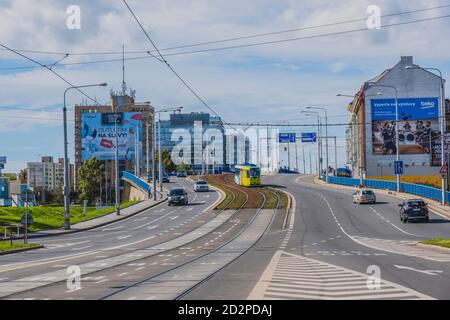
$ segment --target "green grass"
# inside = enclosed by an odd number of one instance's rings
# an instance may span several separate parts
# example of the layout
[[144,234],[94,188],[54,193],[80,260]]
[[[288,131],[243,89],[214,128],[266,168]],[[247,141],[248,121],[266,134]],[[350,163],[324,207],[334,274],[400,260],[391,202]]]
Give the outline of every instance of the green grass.
[[4,252],[19,249],[33,247],[38,246],[35,244],[29,244],[17,243],[13,243],[11,247],[11,245],[9,241],[5,241],[7,242],[0,242],[0,252]]
[[[33,217],[34,223],[29,229],[30,232],[59,228],[64,226],[64,207],[29,207],[29,214]],[[116,208],[112,207],[99,210],[95,210],[95,207],[87,207],[87,215],[84,215],[83,207],[71,207],[71,224],[74,224],[103,216],[114,212]],[[26,209],[24,208],[8,207],[0,207],[0,225],[20,224],[20,220],[23,214],[24,216]],[[122,209],[138,203],[138,201],[132,201],[121,204]]]
[[436,238],[438,239],[434,239],[423,241],[421,242],[424,244],[438,246],[448,248],[450,248],[450,239]]

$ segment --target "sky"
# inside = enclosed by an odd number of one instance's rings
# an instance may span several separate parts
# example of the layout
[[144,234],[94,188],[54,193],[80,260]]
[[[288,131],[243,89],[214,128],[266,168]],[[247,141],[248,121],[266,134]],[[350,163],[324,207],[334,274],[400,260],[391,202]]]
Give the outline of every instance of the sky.
[[[167,48],[297,28],[302,28],[352,20],[360,21],[236,41],[161,51],[165,54],[294,38],[311,38],[294,41],[200,53],[166,56],[166,60],[226,122],[248,122],[312,124],[312,119],[303,117],[299,107],[309,105],[324,107],[328,110],[329,123],[347,123],[349,118],[345,107],[351,99],[336,97],[338,93],[354,95],[364,82],[396,64],[401,56],[412,55],[416,64],[440,68],[446,78],[450,71],[448,57],[450,42],[443,40],[450,30],[450,18],[393,27],[314,38],[314,36],[366,28],[367,8],[372,5],[379,6],[382,15],[448,5],[450,1],[426,0],[399,1],[335,0],[302,1],[298,0],[127,0],[157,46]],[[48,53],[23,53],[44,64],[52,64],[65,57],[62,53],[70,53],[61,63],[89,62],[108,59],[119,59],[120,55],[75,55],[71,53],[120,52],[123,44],[126,51],[145,51],[153,49],[121,0],[0,0],[0,43],[14,49],[44,51]],[[37,161],[42,155],[63,156],[62,102],[67,84],[44,68],[7,69],[37,65],[8,51],[0,50],[0,156],[8,156],[5,172],[18,172],[29,161]],[[187,112],[208,111],[160,61],[150,58],[126,61],[126,82],[136,93],[136,101],[150,101],[157,108],[183,105]],[[119,90],[122,78],[120,62],[54,67],[55,71],[75,85],[108,82],[108,88],[91,88],[84,91],[102,103],[109,103],[111,90]],[[413,20],[450,15],[450,7],[382,18],[382,26]],[[330,127],[329,135],[338,136],[338,156],[340,166],[345,162],[345,126]],[[71,4],[80,7],[81,29],[67,29],[66,22],[70,15],[66,11]],[[67,102],[70,109],[85,98],[76,92],[70,92]],[[73,150],[73,116],[69,113],[69,149]],[[134,54],[128,53],[127,58],[149,56],[144,53]],[[303,127],[294,130],[298,133],[314,129]],[[307,152],[315,150],[316,146],[306,145]]]

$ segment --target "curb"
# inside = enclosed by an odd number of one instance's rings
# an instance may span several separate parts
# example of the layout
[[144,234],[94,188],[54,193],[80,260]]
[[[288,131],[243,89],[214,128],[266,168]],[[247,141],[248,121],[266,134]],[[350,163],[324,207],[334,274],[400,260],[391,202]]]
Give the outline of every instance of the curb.
[[[314,183],[316,184],[330,186],[337,189],[356,190],[360,190],[360,188],[356,187],[347,186],[332,184],[330,183],[328,184],[319,179],[315,177],[314,179]],[[407,193],[398,193],[394,191],[387,191],[383,189],[375,189],[376,191],[381,192],[386,195],[405,200],[410,198]],[[450,220],[450,212],[445,211],[442,209],[432,204],[428,204],[429,208],[437,214],[448,220]],[[413,195],[410,195],[423,200],[428,203],[435,200]]]
[[[137,215],[145,211],[161,204],[168,200],[167,199],[167,198],[164,199],[151,205],[151,206],[144,208],[126,216],[124,216],[115,220],[103,223],[90,227],[74,230],[63,231],[59,233],[43,234],[28,234],[28,238],[31,239],[35,239],[43,237],[51,237],[69,234],[73,234],[86,231],[92,230],[94,229],[103,227],[113,223],[119,222]],[[21,238],[16,238],[19,239],[23,239],[23,237],[19,237]],[[109,214],[115,214],[113,213],[115,212],[111,213]]]
[[39,249],[44,248],[44,246],[42,245],[38,245],[36,246],[25,248],[18,249],[2,252],[0,252],[0,256],[7,255],[11,254],[24,252]]
[[445,253],[450,254],[450,248],[440,247],[442,246],[430,245],[421,243],[417,243],[416,246],[422,249],[426,249],[442,253]]

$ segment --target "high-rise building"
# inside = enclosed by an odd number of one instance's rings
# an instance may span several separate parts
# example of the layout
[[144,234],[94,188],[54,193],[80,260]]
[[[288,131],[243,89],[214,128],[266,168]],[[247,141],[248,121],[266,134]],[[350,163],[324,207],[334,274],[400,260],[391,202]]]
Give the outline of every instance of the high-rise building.
[[49,156],[41,157],[41,162],[31,162],[27,163],[27,181],[28,185],[31,189],[36,190],[36,188],[42,188],[47,191],[62,190],[64,183],[64,166],[60,163],[53,163],[53,157]]

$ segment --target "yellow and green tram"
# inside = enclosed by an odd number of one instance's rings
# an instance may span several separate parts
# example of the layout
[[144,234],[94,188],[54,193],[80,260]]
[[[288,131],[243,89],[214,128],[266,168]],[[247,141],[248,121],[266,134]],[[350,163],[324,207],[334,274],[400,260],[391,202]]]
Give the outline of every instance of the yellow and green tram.
[[252,165],[239,165],[235,166],[235,183],[242,186],[249,187],[260,186],[261,184],[261,170],[258,166]]

